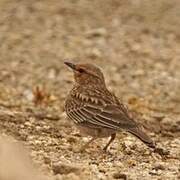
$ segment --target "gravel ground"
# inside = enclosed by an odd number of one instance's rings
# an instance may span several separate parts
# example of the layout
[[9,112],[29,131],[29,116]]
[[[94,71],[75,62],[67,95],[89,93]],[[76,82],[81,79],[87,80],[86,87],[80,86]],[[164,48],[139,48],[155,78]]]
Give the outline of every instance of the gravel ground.
[[[1,180],[46,179],[50,180],[107,179],[167,179],[174,180],[180,178],[180,95],[179,91],[180,87],[180,10],[180,2],[176,0],[169,1],[165,0],[154,1],[146,0],[115,0],[111,1],[105,0],[94,0],[90,1],[78,0],[55,0],[51,1],[47,0],[0,0],[0,138],[0,176]],[[63,106],[67,92],[71,89],[73,80],[72,74],[63,63],[66,58],[76,62],[90,62],[99,66],[104,73],[108,87],[113,92],[133,111],[138,121],[144,125],[147,132],[157,144],[158,148],[164,148],[163,156],[152,152],[147,147],[134,137],[123,133],[118,136],[107,153],[102,153],[101,149],[108,139],[99,139],[82,154],[76,151],[89,139],[84,137],[75,129],[66,117]]]

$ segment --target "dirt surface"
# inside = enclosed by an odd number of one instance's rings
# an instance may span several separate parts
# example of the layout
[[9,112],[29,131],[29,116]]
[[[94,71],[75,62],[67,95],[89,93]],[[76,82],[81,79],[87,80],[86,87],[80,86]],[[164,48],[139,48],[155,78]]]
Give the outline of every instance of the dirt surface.
[[[28,0],[0,0],[0,134],[1,138],[0,143],[0,180],[7,180],[40,179],[62,180],[95,179],[167,179],[174,180],[180,178],[180,85],[180,10],[180,2],[176,0],[169,1],[165,0],[153,1],[147,0],[143,1],[139,0],[94,0],[90,1],[80,0]],[[83,153],[76,152],[88,139],[80,134],[66,117],[63,106],[67,93],[72,87],[73,77],[71,71],[62,63],[66,58],[76,62],[88,62],[96,64],[103,70],[108,88],[117,95],[134,113],[137,120],[145,126],[147,132],[157,144],[158,148],[163,148],[163,156],[153,152],[138,140],[129,134],[120,133],[106,154],[101,151],[108,139],[99,139]],[[22,155],[6,137],[12,137],[14,142],[21,142],[29,151]],[[28,153],[33,161],[34,167],[28,164],[25,170],[21,165],[30,161],[24,158]],[[42,175],[32,175],[36,166],[40,169]]]

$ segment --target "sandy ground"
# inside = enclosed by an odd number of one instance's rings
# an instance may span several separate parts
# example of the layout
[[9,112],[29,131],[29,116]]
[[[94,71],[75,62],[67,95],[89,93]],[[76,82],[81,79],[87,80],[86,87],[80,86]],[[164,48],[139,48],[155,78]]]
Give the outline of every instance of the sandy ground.
[[[169,1],[163,0],[152,2],[148,0],[143,1],[139,0],[115,0],[111,1],[105,0],[71,0],[67,1],[59,0],[13,0],[0,0],[0,137],[0,180],[48,179],[52,180],[105,179],[170,179],[174,180],[180,178],[180,95],[179,91],[180,87],[180,10],[180,2],[176,0]],[[71,72],[63,64],[64,59],[69,59],[75,62],[90,62],[96,64],[103,70],[109,89],[122,99],[127,106],[135,113],[136,119],[145,126],[147,133],[157,142],[157,146],[164,149],[164,156],[154,153],[138,140],[130,135],[120,133],[106,154],[100,150],[106,143],[108,139],[99,139],[83,153],[76,152],[88,139],[81,136],[66,117],[63,106],[67,93],[72,87],[73,77]]]

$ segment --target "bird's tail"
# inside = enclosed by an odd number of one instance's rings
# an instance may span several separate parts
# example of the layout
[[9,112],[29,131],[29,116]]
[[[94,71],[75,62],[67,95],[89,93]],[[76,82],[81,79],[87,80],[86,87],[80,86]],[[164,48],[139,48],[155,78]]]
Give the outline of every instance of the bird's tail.
[[144,132],[143,131],[140,127],[138,127],[134,128],[128,129],[128,133],[129,132],[138,138],[143,142],[149,147],[154,149],[155,147],[155,145],[151,138]]

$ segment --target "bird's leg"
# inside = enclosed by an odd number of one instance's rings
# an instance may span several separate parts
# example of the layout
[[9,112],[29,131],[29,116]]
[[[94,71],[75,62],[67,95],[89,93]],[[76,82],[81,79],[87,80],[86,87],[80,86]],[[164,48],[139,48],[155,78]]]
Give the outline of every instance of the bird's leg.
[[86,143],[86,144],[82,146],[80,150],[81,152],[85,150],[89,145],[89,144],[95,140],[97,138],[93,137]]
[[105,151],[106,151],[108,147],[114,140],[116,136],[116,133],[112,133],[114,134],[111,134],[111,137],[109,141],[103,149]]

